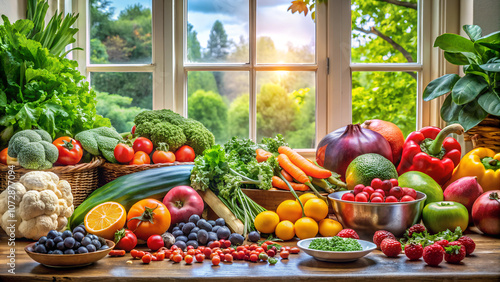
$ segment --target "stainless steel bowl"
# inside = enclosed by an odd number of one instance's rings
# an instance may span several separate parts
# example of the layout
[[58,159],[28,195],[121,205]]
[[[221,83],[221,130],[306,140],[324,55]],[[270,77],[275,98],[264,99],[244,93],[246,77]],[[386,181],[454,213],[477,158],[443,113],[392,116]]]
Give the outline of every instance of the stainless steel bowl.
[[409,202],[387,203],[366,203],[341,200],[342,195],[351,191],[340,191],[328,195],[329,200],[338,219],[344,228],[350,228],[355,230],[362,239],[371,241],[376,230],[386,230],[391,232],[397,237],[402,236],[406,229],[419,222],[420,222],[421,214],[426,198],[425,194],[417,191],[417,200]]

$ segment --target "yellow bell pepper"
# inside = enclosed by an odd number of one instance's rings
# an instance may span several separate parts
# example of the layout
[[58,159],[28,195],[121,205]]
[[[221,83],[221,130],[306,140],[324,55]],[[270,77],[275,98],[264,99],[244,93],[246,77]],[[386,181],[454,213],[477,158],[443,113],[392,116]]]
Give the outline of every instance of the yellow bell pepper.
[[448,182],[446,186],[458,179],[467,176],[476,176],[479,183],[485,192],[487,191],[500,189],[500,153],[496,153],[492,150],[487,148],[476,148],[465,155],[461,160],[459,164],[454,170],[451,178]]

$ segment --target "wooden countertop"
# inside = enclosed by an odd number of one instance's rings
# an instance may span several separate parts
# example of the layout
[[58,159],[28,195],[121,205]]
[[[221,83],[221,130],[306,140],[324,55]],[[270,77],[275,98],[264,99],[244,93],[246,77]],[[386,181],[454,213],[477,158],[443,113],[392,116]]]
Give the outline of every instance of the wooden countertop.
[[[169,261],[152,262],[148,265],[144,265],[138,260],[133,260],[133,265],[125,262],[131,258],[129,254],[124,257],[107,257],[89,266],[79,268],[57,269],[44,266],[34,261],[25,253],[24,248],[31,241],[16,239],[16,265],[15,274],[9,274],[5,263],[8,252],[7,237],[0,237],[0,252],[2,259],[0,281],[108,281],[153,281],[157,280],[168,281],[219,281],[223,280],[234,281],[273,281],[282,280],[319,281],[345,280],[354,281],[367,279],[389,281],[403,281],[416,280],[421,281],[444,280],[467,281],[500,281],[500,239],[472,233],[468,234],[476,243],[476,249],[472,256],[466,257],[460,265],[449,264],[443,261],[438,267],[427,266],[422,260],[413,262],[408,261],[404,253],[397,258],[388,258],[377,250],[355,262],[345,263],[330,263],[318,261],[303,252],[297,255],[290,255],[289,260],[281,260],[273,267],[266,262],[254,263],[243,261],[236,261],[232,263],[221,262],[220,266],[212,266],[211,262],[206,260],[202,263],[194,263],[188,266],[183,262],[176,264]],[[287,245],[295,245],[295,242],[288,242]]]

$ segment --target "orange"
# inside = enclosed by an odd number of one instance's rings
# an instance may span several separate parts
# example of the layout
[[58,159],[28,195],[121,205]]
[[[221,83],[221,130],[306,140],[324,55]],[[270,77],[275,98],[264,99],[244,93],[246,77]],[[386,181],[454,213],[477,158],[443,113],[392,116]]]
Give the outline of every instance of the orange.
[[294,225],[296,235],[302,240],[303,239],[311,238],[316,236],[318,232],[318,226],[317,222],[313,219],[308,217],[303,217],[296,221]]
[[269,211],[265,211],[260,213],[256,216],[254,221],[254,225],[257,230],[262,233],[273,233],[280,220],[279,221],[279,216],[275,212]]
[[113,240],[115,232],[121,229],[125,225],[126,221],[126,211],[124,207],[120,204],[116,202],[106,202],[98,205],[91,209],[86,215],[84,219],[84,224],[87,232],[95,235],[100,236],[106,239]]
[[403,133],[397,125],[391,122],[377,119],[369,120],[364,122],[361,126],[379,133],[388,141],[391,147],[393,159],[393,163],[396,164],[398,163],[401,157],[403,147],[405,140]]
[[306,216],[311,218],[317,221],[319,221],[327,217],[328,213],[328,205],[322,200],[318,198],[316,199],[310,199],[304,206],[304,211]]
[[295,236],[295,232],[294,225],[291,221],[287,220],[283,220],[285,221],[282,221],[276,226],[275,233],[278,238],[281,239],[285,241],[290,240]]
[[[317,198],[317,196],[315,194],[311,193],[306,193],[299,196],[299,198],[303,205],[305,205],[308,200]],[[297,199],[296,201],[298,202]]]
[[297,201],[291,200],[285,200],[278,206],[276,212],[278,215],[280,219],[280,221],[288,220],[292,222],[293,223],[297,220],[302,217],[302,209],[300,205]]
[[324,237],[331,237],[336,236],[338,232],[340,232],[343,228],[341,224],[337,221],[333,220],[334,219],[325,218],[319,222],[319,233]]

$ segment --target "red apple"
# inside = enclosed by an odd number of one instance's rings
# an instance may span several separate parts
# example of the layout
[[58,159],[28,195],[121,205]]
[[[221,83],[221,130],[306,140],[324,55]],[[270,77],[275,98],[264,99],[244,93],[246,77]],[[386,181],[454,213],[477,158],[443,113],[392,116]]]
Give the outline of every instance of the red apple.
[[490,235],[500,235],[500,201],[499,197],[500,193],[500,190],[492,190],[484,193],[476,199],[473,205],[472,210],[472,218],[474,223],[476,227],[484,233]]
[[171,189],[166,195],[163,200],[163,202],[169,211],[171,216],[171,225],[181,222],[187,222],[190,216],[194,214],[201,216],[204,208],[204,204],[203,200],[196,190],[188,186],[178,186]]
[[[459,179],[450,184],[444,191],[443,195],[445,201],[452,201],[460,203],[464,205],[467,209],[470,215],[471,215],[472,208],[474,202],[483,192],[482,188],[477,181],[477,176],[467,176]],[[471,223],[471,216],[469,218]]]

